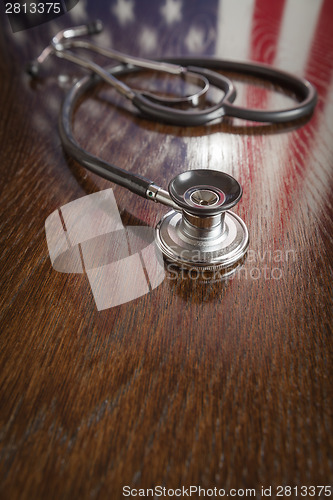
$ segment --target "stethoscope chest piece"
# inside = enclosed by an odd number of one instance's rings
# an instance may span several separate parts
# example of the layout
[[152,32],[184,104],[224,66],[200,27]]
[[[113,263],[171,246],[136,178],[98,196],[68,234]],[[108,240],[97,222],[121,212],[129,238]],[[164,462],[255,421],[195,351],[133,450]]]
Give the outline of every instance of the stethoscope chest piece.
[[195,170],[180,174],[169,183],[169,193],[174,203],[178,205],[181,211],[173,210],[167,213],[158,224],[156,230],[156,241],[166,260],[188,269],[192,268],[233,270],[244,256],[247,250],[249,241],[248,232],[245,224],[240,217],[228,210],[240,200],[242,193],[241,187],[235,179],[227,174],[218,171],[206,170]]

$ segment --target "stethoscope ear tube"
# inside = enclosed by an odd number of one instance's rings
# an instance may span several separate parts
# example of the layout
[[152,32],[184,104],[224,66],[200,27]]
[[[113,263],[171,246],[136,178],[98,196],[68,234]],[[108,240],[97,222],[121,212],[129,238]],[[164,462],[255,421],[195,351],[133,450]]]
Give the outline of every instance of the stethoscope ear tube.
[[[186,59],[182,58],[167,58],[168,62],[176,64],[193,65],[208,68],[210,70],[231,72],[243,76],[256,77],[267,81],[273,84],[277,84],[294,92],[301,101],[295,107],[279,110],[262,110],[243,108],[232,103],[236,99],[234,94],[231,99],[226,95],[221,106],[220,116],[228,116],[256,122],[267,123],[283,123],[299,119],[309,115],[313,112],[317,102],[317,92],[314,86],[307,80],[303,78],[297,77],[287,72],[276,69],[268,65],[257,63],[250,63],[222,60],[214,58],[205,58],[187,57]],[[213,113],[211,119],[216,119]]]
[[[230,116],[258,122],[265,122],[280,123],[302,118],[312,112],[316,104],[317,98],[317,93],[315,89],[308,81],[264,65],[226,61],[208,58],[203,59],[191,58],[169,58],[162,61],[181,64],[188,67],[192,73],[200,73],[213,85],[223,91],[223,96],[216,104],[204,109],[187,109],[186,111],[162,105],[134,90],[132,102],[141,112],[144,116],[168,123],[185,126],[195,126],[202,125],[225,116]],[[100,77],[93,75],[84,78],[75,84],[64,99],[59,122],[59,131],[62,143],[66,152],[89,170],[110,181],[120,185],[141,196],[146,198],[150,188],[154,182],[141,176],[122,169],[95,156],[83,149],[74,138],[72,127],[73,116],[75,105],[80,97],[90,88],[100,82]],[[295,92],[303,100],[293,108],[270,111],[241,108],[233,104],[236,94],[235,88],[229,79],[217,73],[211,69],[228,71],[258,77],[281,84]],[[119,76],[134,72],[140,71],[140,68],[124,65],[119,65],[108,70],[113,75]],[[202,69],[201,64],[209,67]]]
[[184,110],[172,108],[159,104],[149,99],[140,93],[136,91],[132,102],[140,111],[146,117],[174,125],[185,126],[195,126],[204,125],[209,122],[222,118],[225,114],[224,102],[232,103],[236,97],[236,89],[230,79],[224,76],[205,68],[193,66],[185,66],[189,72],[199,74],[203,76],[216,88],[222,91],[223,95],[217,103],[203,109],[190,109]]
[[[317,102],[317,93],[314,87],[306,80],[264,64],[222,60],[211,57],[198,58],[192,57],[162,58],[158,60],[144,59],[127,55],[112,49],[105,49],[84,40],[76,40],[84,35],[101,32],[102,23],[98,21],[86,25],[65,29],[57,34],[29,68],[29,72],[34,75],[38,72],[39,66],[52,54],[70,61],[98,75],[134,104],[144,116],[171,124],[186,126],[196,126],[211,122],[226,116],[264,123],[281,123],[302,118],[312,112]],[[276,110],[247,109],[233,104],[236,95],[236,91],[231,81],[227,78],[217,73],[217,71],[231,72],[243,76],[257,77],[282,86],[292,90],[301,101],[291,108]],[[147,69],[164,72],[175,75],[199,85],[200,89],[192,95],[175,98],[163,97],[146,92],[132,89],[115,76],[140,71]],[[70,50],[82,48],[101,55],[110,59],[119,61],[123,64],[108,70],[89,59],[82,58]],[[223,91],[223,96],[217,103],[201,108],[201,98],[207,95],[209,88],[209,84]],[[176,103],[190,104],[197,108],[184,110],[172,107]]]

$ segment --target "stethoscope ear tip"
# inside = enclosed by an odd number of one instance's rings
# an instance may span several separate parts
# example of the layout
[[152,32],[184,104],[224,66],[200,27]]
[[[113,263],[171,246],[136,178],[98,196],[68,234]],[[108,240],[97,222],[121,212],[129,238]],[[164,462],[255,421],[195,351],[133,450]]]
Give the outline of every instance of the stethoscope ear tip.
[[26,73],[30,75],[30,76],[34,78],[38,77],[40,70],[40,65],[37,60],[35,60],[27,63],[25,69]]
[[103,24],[101,20],[96,20],[86,25],[87,29],[87,34],[92,35],[100,33],[103,29]]

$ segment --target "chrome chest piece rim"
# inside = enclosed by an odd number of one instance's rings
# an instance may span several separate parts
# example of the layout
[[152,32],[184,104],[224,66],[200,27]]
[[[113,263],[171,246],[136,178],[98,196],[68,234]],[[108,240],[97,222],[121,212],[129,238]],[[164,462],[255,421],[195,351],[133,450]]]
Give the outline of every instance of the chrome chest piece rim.
[[170,182],[169,187],[170,198],[180,207],[181,211],[172,210],[165,215],[158,224],[156,230],[156,243],[166,259],[184,268],[221,269],[233,268],[245,256],[249,242],[248,231],[245,224],[239,216],[227,210],[238,202],[242,194],[241,186],[234,178],[225,173],[208,170],[196,170],[182,173]]
[[220,234],[215,230],[215,237],[209,238],[200,228],[197,232],[197,237],[192,236],[182,229],[182,214],[172,210],[165,215],[158,224],[156,228],[156,241],[157,245],[167,260],[187,269],[194,268],[210,269],[221,268],[223,269],[231,267],[243,258],[246,253],[249,242],[248,231],[246,226],[240,217],[231,212],[226,212],[224,217],[223,230]]

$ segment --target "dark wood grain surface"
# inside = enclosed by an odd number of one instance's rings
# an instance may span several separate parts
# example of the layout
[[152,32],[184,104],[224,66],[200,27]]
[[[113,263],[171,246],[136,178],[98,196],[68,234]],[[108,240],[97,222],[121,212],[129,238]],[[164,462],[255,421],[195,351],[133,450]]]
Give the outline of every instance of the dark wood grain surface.
[[[153,1],[81,2],[71,12],[49,23],[13,34],[2,8],[0,75],[1,192],[0,205],[1,231],[1,307],[0,436],[1,494],[3,499],[123,499],[122,487],[151,488],[159,485],[170,489],[193,485],[229,490],[256,488],[256,498],[261,498],[261,487],[279,486],[332,485],[332,317],[331,313],[333,118],[332,69],[333,54],[332,33],[332,0],[282,1]],[[308,79],[318,88],[319,100],[313,117],[294,124],[260,126],[231,119],[207,127],[185,128],[155,123],[133,114],[132,108],[103,84],[89,94],[76,112],[75,135],[87,149],[122,167],[145,176],[164,186],[178,173],[188,169],[208,168],[222,170],[236,177],[243,186],[244,196],[235,211],[247,224],[250,235],[249,254],[241,271],[228,281],[206,281],[168,274],[161,285],[138,299],[98,312],[86,274],[57,272],[51,265],[45,234],[45,221],[52,212],[76,199],[112,187],[124,225],[155,225],[166,210],[85,171],[64,154],[56,128],[61,100],[80,70],[54,58],[46,64],[42,78],[33,82],[23,70],[26,62],[37,55],[59,29],[100,17],[107,25],[98,42],[139,56],[206,55],[270,63]],[[272,86],[257,86],[257,82],[237,78],[238,103],[265,108],[289,105],[293,98]]]

